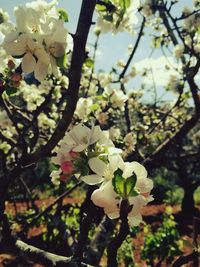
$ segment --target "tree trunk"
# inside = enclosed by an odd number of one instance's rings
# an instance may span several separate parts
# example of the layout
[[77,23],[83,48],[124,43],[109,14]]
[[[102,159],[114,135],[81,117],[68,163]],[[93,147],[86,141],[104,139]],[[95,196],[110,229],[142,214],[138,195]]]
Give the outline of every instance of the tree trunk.
[[183,188],[184,190],[184,196],[182,202],[182,212],[186,214],[191,214],[191,216],[194,212],[195,210],[194,195],[193,197],[194,193],[194,190],[191,185],[190,187],[188,184],[188,186]]

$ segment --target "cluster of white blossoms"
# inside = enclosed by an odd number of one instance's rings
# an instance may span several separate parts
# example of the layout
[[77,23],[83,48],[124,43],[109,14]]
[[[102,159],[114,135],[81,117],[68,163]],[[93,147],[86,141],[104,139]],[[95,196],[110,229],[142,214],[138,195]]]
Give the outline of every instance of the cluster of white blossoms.
[[109,86],[108,86],[104,88],[104,95],[106,98],[107,96],[109,100],[112,105],[113,108],[118,108],[122,110],[124,110],[124,103],[128,100],[128,96],[123,93],[122,90],[120,90],[114,89]]
[[68,131],[56,151],[57,155],[52,158],[52,162],[57,165],[59,169],[51,172],[52,182],[59,185],[60,181],[66,181],[73,175],[78,179],[89,185],[99,185],[98,189],[94,190],[91,199],[95,205],[103,208],[105,213],[110,219],[118,218],[120,215],[120,207],[122,199],[127,200],[130,207],[128,218],[130,225],[135,226],[142,222],[141,209],[149,202],[153,200],[153,197],[149,194],[153,187],[153,181],[147,178],[147,171],[139,162],[124,162],[121,156],[122,150],[115,147],[113,143],[109,138],[109,135],[107,131],[102,131],[99,126],[93,126],[90,128],[82,124],[78,124]]
[[125,1],[122,3],[123,1],[117,0],[113,0],[111,1],[115,7],[113,11],[109,12],[105,9],[103,11],[101,7],[98,11],[99,15],[97,21],[97,28],[100,32],[105,33],[111,32],[115,34],[119,32],[127,31],[131,33],[133,33],[133,25],[137,24],[138,23],[138,19],[136,14],[140,5],[140,1],[139,0],[129,1]]
[[173,52],[174,56],[177,58],[181,58],[184,54],[184,46],[179,44],[175,46]]
[[67,43],[67,31],[64,27],[64,21],[56,8],[57,1],[47,2],[42,0],[39,0],[29,3],[24,6],[19,6],[15,8],[14,13],[16,20],[16,26],[10,22],[1,23],[1,31],[4,36],[3,47],[8,55],[22,59],[21,62],[22,71],[26,74],[33,72],[36,79],[40,81],[43,81],[47,75],[52,73],[56,76],[58,75],[57,60],[65,56]]

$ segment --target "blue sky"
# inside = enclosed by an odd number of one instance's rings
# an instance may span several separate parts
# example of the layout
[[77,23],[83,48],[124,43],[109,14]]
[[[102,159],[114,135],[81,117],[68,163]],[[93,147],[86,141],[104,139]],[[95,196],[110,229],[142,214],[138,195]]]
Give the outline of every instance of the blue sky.
[[[129,44],[134,44],[136,36],[132,36],[128,33],[118,33],[117,35],[105,34],[101,35],[98,49],[96,65],[95,66],[96,70],[101,69],[108,71],[115,65],[118,59],[126,59],[128,55],[127,48]],[[58,0],[59,7],[66,9],[69,15],[69,22],[67,25],[68,30],[73,33],[75,31],[76,27],[81,4],[81,0]],[[144,30],[147,34],[142,40],[135,56],[133,63],[140,66],[145,66],[150,55],[151,51],[149,44],[151,40],[149,36],[152,33],[147,30]],[[0,0],[0,7],[7,10],[12,20],[14,20],[13,13],[13,8],[18,5],[22,5],[31,1],[21,0]],[[179,2],[174,10],[175,14],[179,15],[184,6],[191,6],[193,1],[189,0],[179,0]],[[160,50],[155,50],[152,56],[155,59],[158,59],[159,64],[163,65],[160,59],[160,57],[164,58]],[[93,29],[91,29],[88,43],[94,43],[95,37],[94,39]],[[155,70],[156,79],[163,74],[156,72],[159,70]],[[153,67],[156,66],[156,61],[154,60],[152,65]],[[134,85],[139,86],[137,78]],[[139,61],[142,64],[138,64]],[[162,93],[160,90],[160,94]]]
[[[100,44],[99,49],[101,52],[101,57],[99,54],[98,61],[98,68],[104,69],[108,70],[113,64],[115,62],[120,58],[124,58],[127,54],[127,46],[130,44],[134,44],[135,36],[131,36],[130,34],[126,33],[118,33],[117,35],[103,34],[100,38]],[[79,12],[81,4],[81,0],[58,0],[59,6],[67,10],[70,20],[68,24],[68,28],[70,32],[74,32],[76,28]],[[8,12],[13,19],[13,10],[14,6],[18,5],[22,5],[31,1],[21,0],[0,0],[0,7],[8,11]],[[135,60],[136,61],[143,59],[149,56],[151,50],[147,49],[147,45],[148,38],[145,38],[141,43],[136,55]],[[181,8],[185,6],[191,5],[192,1],[190,0],[179,0],[179,3],[176,8],[174,12],[179,14]],[[94,38],[91,30],[89,42],[93,42]],[[154,56],[156,57],[160,55],[158,51]]]

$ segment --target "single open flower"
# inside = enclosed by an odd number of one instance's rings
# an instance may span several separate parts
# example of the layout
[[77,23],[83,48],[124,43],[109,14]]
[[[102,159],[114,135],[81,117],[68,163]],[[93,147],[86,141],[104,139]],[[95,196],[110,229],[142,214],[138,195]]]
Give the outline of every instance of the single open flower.
[[49,62],[50,64],[50,59],[44,48],[32,39],[26,34],[20,34],[22,35],[17,34],[17,37],[14,32],[13,34],[12,32],[13,38],[9,38],[10,41],[6,42],[4,42],[3,46],[6,51],[9,55],[15,56],[19,56],[23,57],[22,62],[22,68],[23,72],[28,73],[30,73],[34,72],[34,75],[37,80],[42,81],[46,76],[48,72]]
[[[140,222],[142,222],[141,209],[149,202],[153,200],[153,199],[150,193],[153,187],[153,181],[147,178],[147,172],[145,168],[141,164],[137,162],[123,162],[119,155],[118,156],[110,157],[110,165],[112,166],[107,166],[107,168],[110,172],[110,180],[105,181],[106,175],[105,168],[103,173],[105,173],[102,177],[104,181],[100,188],[94,191],[91,197],[91,199],[95,205],[103,208],[108,217],[112,219],[120,217],[120,207],[121,201],[124,197],[127,199],[130,206],[130,211],[128,215],[128,218],[130,225],[135,226],[139,225]],[[123,191],[126,179],[134,179],[136,175],[136,180],[132,183],[135,184],[133,189],[136,194],[130,195]],[[121,181],[118,185],[122,194],[118,194],[115,190],[113,184],[113,180],[116,174],[114,170],[117,170],[120,169],[122,174]],[[94,165],[93,170],[95,169],[99,174],[102,173],[102,168]]]

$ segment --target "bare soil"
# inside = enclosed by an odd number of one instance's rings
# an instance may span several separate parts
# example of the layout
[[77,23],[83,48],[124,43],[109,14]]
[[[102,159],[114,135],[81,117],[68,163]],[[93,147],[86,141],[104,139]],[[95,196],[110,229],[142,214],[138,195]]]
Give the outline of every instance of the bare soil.
[[[192,219],[190,215],[183,217],[180,212],[180,206],[176,205],[173,208],[173,213],[176,219],[179,231],[181,234],[182,238],[192,242],[193,228],[192,223]],[[0,254],[0,267],[47,267],[49,266],[44,266],[39,263],[33,262],[28,260],[22,259],[15,255],[7,254]],[[161,223],[160,219],[162,214],[165,213],[166,205],[162,204],[163,205],[149,205],[143,209],[142,213],[145,221],[148,223],[158,225]],[[147,264],[141,260],[140,254],[141,248],[144,242],[144,235],[142,231],[133,239],[134,249],[134,260],[137,264],[137,267],[147,267]],[[24,213],[27,209],[27,202],[22,202],[20,203],[6,203],[6,210],[9,214],[16,215],[16,213]],[[41,234],[44,230],[45,226],[41,226],[39,227],[33,227],[29,230],[28,234],[28,238],[36,237]],[[34,203],[39,207],[46,207],[51,204],[54,200],[54,198],[51,198],[43,200],[38,200]],[[65,204],[75,203],[79,203],[80,201],[79,199],[65,198],[63,202]],[[191,253],[193,249],[184,246],[183,251],[184,255]],[[188,264],[183,267],[192,267],[192,263]],[[167,266],[164,262],[160,267],[165,267]],[[106,266],[104,260],[102,262],[102,266]]]

